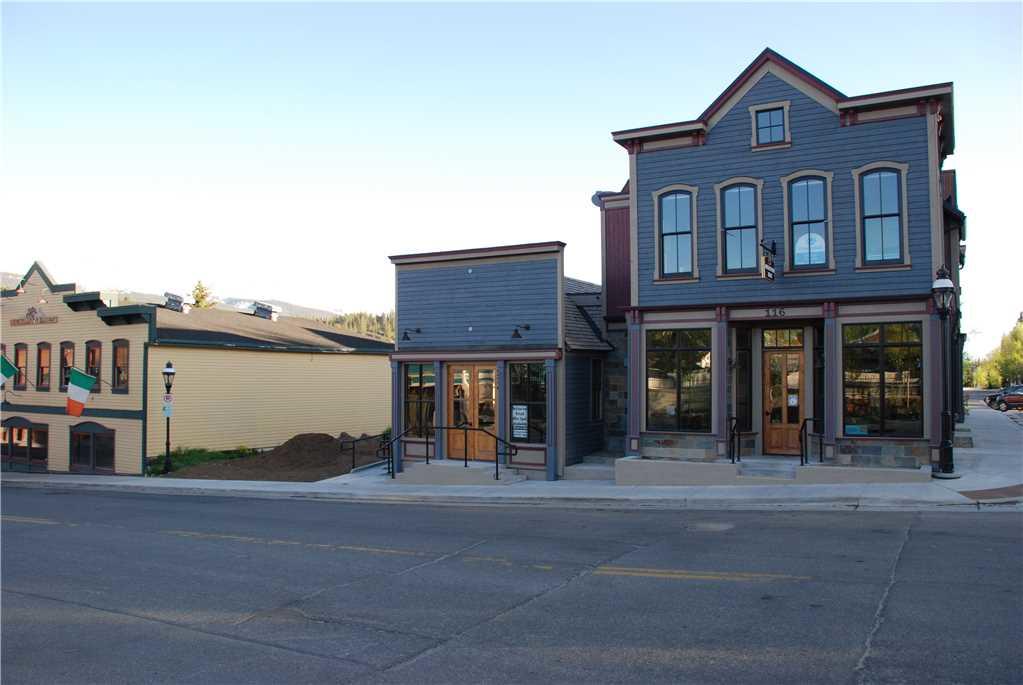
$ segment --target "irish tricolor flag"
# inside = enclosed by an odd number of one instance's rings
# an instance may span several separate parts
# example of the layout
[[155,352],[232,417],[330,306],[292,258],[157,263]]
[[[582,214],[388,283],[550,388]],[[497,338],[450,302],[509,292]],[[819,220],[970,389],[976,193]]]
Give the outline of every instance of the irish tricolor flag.
[[0,382],[0,386],[5,385],[8,380],[14,376],[17,370],[14,364],[4,355],[0,364],[0,369],[2,369],[2,382]]
[[81,416],[90,392],[96,382],[96,377],[87,374],[75,368],[71,368],[67,391],[67,399],[66,410],[67,414],[74,416]]

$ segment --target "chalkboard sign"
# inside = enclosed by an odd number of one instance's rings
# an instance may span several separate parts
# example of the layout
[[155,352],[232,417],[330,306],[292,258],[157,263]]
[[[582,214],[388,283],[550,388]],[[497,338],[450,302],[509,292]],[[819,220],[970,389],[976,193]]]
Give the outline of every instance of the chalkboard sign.
[[528,440],[528,405],[522,404],[511,404],[511,414],[512,440]]

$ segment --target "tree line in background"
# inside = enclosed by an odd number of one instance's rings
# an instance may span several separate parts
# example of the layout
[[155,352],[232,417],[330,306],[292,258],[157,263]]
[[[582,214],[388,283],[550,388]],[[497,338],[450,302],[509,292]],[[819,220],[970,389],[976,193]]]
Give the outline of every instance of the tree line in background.
[[395,313],[393,310],[385,313],[375,314],[367,312],[356,312],[339,314],[328,320],[329,324],[355,332],[379,336],[393,341],[395,337]]
[[966,357],[963,364],[964,386],[982,388],[1000,388],[1010,384],[1023,383],[1023,316],[1010,332],[1003,335],[999,346],[982,359],[973,359]]

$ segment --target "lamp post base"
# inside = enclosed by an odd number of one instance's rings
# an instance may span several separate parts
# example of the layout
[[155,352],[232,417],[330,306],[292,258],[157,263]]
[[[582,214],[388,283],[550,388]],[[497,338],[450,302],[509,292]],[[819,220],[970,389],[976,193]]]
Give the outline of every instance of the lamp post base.
[[939,479],[956,479],[961,478],[961,474],[953,472],[952,473],[932,472],[932,478]]

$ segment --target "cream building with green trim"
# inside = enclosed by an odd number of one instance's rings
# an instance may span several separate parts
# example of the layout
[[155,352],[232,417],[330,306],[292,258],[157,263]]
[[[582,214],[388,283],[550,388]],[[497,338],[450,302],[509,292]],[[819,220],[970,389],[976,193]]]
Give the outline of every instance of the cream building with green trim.
[[[312,320],[279,316],[270,308],[257,308],[254,313],[150,304],[119,304],[116,293],[79,292],[73,283],[56,283],[37,261],[14,290],[3,290],[0,302],[0,344],[18,371],[3,387],[1,451],[4,468],[139,475],[147,458],[162,455],[166,436],[162,400],[165,391],[161,371],[169,360],[176,368],[171,446],[221,449],[273,447],[300,433],[378,433],[390,426],[390,355],[393,344],[342,330]],[[66,379],[69,367],[76,367],[100,378],[79,418],[66,414]]]

